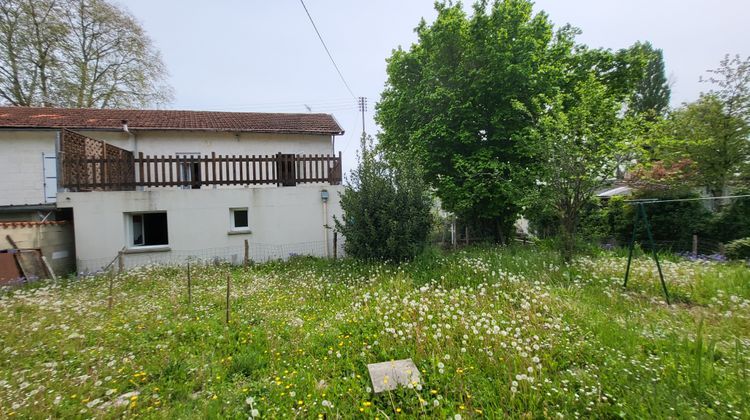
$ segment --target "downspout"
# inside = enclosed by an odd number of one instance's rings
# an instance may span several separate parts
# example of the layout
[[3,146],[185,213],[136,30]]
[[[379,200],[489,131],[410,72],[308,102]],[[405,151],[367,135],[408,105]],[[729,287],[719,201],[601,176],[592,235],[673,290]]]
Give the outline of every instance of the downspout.
[[[64,192],[64,188],[61,188],[62,182],[62,175],[63,173],[62,166],[64,159],[64,153],[62,150],[62,130],[56,132],[55,145],[55,167],[57,187],[56,192]],[[57,203],[57,194],[55,200]]]
[[[138,148],[138,144],[137,137],[135,133],[129,130],[128,124],[128,120],[122,120],[122,128],[123,132],[127,133],[128,137],[128,142],[131,147],[134,158],[137,158],[139,153]],[[145,187],[136,187],[136,191],[143,191]]]
[[328,229],[329,231],[328,220],[328,207],[327,203],[329,196],[329,192],[325,189],[321,191],[321,196],[323,208],[323,222],[324,220],[323,226],[324,232],[325,252],[325,256],[327,259],[330,255],[329,244],[329,234]]

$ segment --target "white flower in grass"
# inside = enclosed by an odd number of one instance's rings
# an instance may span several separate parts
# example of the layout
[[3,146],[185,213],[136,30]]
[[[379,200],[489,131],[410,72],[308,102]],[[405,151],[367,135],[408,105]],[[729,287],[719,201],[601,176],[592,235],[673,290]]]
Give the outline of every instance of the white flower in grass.
[[461,414],[455,414],[454,416],[454,420],[461,420],[462,418]]
[[247,397],[245,401],[247,405],[252,405],[255,401],[254,397],[250,396],[248,397]]
[[255,418],[260,416],[259,410],[257,409],[252,409],[251,412],[251,418]]

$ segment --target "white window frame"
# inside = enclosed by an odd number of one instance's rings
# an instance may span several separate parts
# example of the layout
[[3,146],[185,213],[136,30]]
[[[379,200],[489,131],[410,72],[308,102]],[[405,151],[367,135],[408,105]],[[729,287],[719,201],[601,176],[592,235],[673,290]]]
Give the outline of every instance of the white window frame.
[[[130,212],[124,213],[125,221],[127,245],[126,249],[133,250],[158,250],[169,249],[169,239],[168,218],[167,211],[149,211],[145,212]],[[149,245],[145,245],[145,227],[143,221],[143,216],[147,214],[164,214],[167,219],[167,243],[163,244]],[[137,244],[135,242],[137,236],[134,231],[135,228],[133,218],[135,216],[141,216],[140,229],[140,235],[142,238],[141,243]]]
[[[233,234],[250,233],[250,215],[248,207],[234,207],[229,209],[229,234]],[[247,214],[247,226],[236,226],[235,221],[235,212],[244,210]]]

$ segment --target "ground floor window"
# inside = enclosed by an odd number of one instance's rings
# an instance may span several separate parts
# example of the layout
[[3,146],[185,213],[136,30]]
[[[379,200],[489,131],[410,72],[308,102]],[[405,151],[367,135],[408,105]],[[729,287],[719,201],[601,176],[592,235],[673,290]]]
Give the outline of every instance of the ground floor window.
[[244,231],[249,229],[248,208],[234,208],[230,210],[230,231]]
[[166,212],[153,212],[151,213],[133,213],[128,215],[131,234],[131,246],[168,245],[168,233],[167,216]]

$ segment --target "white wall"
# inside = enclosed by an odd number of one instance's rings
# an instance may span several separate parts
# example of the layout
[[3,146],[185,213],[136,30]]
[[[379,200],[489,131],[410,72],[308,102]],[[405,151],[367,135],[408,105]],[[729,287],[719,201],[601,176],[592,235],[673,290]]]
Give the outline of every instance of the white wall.
[[[150,155],[174,155],[178,153],[200,153],[208,156],[212,152],[224,155],[258,155],[282,153],[297,154],[333,154],[331,136],[321,135],[247,133],[196,131],[149,131],[133,130],[130,134],[120,131],[78,130],[84,135],[107,142],[121,148]],[[0,202],[0,206],[34,204],[44,203],[44,181],[42,153],[54,155],[57,130],[0,130]]]
[[105,141],[115,146],[136,152],[142,152],[147,155],[174,155],[180,153],[198,153],[209,156],[211,152],[223,155],[261,155],[281,153],[294,154],[332,154],[333,150],[331,136],[325,135],[246,133],[199,131],[143,131],[133,129],[131,133],[103,131],[90,131],[82,130],[78,132],[89,137]]
[[12,131],[0,130],[0,206],[15,205],[40,204],[45,202],[43,163],[42,153],[55,155],[55,147],[56,131],[24,131],[16,130]]
[[[321,190],[329,191],[327,224],[333,228],[333,216],[341,217],[342,212],[339,203],[339,194],[344,187],[327,185],[268,188],[214,189],[188,190],[163,189],[144,191],[59,193],[58,207],[73,207],[76,249],[79,272],[97,271],[115,258],[121,249],[128,246],[128,230],[125,212],[167,211],[169,243],[169,251],[140,254],[126,253],[126,266],[135,266],[150,262],[169,263],[182,263],[189,257],[204,259],[215,257],[242,262],[245,238],[251,243],[251,260],[287,257],[291,254],[325,255],[323,207],[321,197]],[[248,207],[250,234],[229,235],[230,208]],[[332,253],[332,233],[328,233],[328,250]]]

